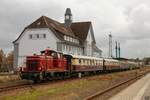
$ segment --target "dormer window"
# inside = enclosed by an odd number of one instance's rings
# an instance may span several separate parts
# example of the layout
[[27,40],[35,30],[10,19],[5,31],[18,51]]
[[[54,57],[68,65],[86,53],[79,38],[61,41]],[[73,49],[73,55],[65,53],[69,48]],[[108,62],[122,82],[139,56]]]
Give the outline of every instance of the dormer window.
[[42,23],[38,22],[37,25],[40,25]]
[[66,36],[64,34],[64,40],[66,40]]
[[71,42],[78,43],[79,45],[79,40],[72,37],[71,37],[64,35],[64,40]]
[[72,37],[70,37],[70,41],[73,42],[72,39]]

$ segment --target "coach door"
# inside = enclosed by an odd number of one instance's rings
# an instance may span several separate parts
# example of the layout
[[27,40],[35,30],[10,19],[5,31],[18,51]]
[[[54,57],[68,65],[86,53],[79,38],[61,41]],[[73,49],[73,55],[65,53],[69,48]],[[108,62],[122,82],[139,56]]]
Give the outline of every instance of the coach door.
[[106,62],[104,58],[103,60],[103,71],[107,70],[106,69]]

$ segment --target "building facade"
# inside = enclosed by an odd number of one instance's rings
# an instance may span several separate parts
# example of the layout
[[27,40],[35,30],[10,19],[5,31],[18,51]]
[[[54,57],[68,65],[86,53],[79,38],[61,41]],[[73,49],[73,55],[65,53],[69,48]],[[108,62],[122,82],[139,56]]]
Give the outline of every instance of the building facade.
[[40,51],[43,50],[48,47],[51,49],[65,53],[69,54],[78,55],[92,56],[97,57],[101,57],[102,53],[102,52],[96,45],[92,24],[90,21],[86,22],[72,22],[72,16],[71,11],[68,7],[66,10],[64,23],[61,23],[49,18],[45,16],[42,16],[38,19],[26,27],[24,29],[18,38],[13,42],[14,46],[14,67],[16,68],[24,65],[26,55],[33,55],[34,53],[39,54]]

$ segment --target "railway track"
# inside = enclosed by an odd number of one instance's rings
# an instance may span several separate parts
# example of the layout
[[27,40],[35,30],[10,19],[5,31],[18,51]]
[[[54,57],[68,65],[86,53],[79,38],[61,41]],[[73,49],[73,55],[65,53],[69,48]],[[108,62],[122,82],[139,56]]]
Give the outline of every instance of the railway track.
[[[36,86],[48,85],[57,83],[69,81],[78,79],[80,78],[67,78],[69,79],[60,80],[56,80],[43,82],[34,84],[30,82],[24,83],[13,85],[9,86],[11,85],[8,86],[0,87],[0,94],[2,92],[9,91],[13,91],[18,89],[27,88],[32,89],[36,88]],[[138,76],[128,80],[124,82],[118,84],[105,90],[101,92],[98,92],[92,95],[91,95],[84,99],[85,100],[91,100],[95,98],[108,92],[111,90],[116,88],[119,87],[119,86],[129,82],[130,81],[135,80],[139,78],[144,75],[146,74],[143,74]],[[85,78],[87,77],[84,77],[81,79]]]
[[99,100],[96,98],[99,98],[104,95],[113,90],[120,87],[120,86],[130,83],[128,84],[132,84],[130,82],[134,81],[132,82],[134,82],[144,76],[148,73],[150,72],[146,72],[146,73],[139,75],[125,81],[119,83],[106,89],[102,91],[97,92],[83,99],[86,100],[96,100],[94,99]]
[[22,82],[21,80],[19,84],[19,82],[15,83],[11,82],[13,83],[9,83],[12,85],[5,85],[0,87],[0,92],[4,92],[18,89],[24,88],[28,88],[28,87],[32,88],[32,83],[30,82]]
[[0,86],[0,93],[3,92],[9,91],[13,91],[17,89],[28,88],[33,89],[36,87],[34,86],[39,86],[53,84],[63,82],[74,80],[79,78],[67,78],[69,79],[59,80],[45,81],[37,83],[31,82],[32,81],[21,83],[16,83],[18,84],[11,83],[14,85],[10,85],[6,86],[8,85],[4,86]]
[[23,88],[32,87],[32,85],[25,84],[27,85],[23,84],[25,85],[18,85],[14,86],[4,87],[0,88],[0,92],[3,92],[13,90]]

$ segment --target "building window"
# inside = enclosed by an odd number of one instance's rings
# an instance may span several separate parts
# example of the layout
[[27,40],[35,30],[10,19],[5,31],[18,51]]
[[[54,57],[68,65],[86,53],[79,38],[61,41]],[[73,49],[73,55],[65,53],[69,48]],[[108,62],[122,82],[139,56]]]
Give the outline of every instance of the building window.
[[31,34],[32,36],[31,40],[32,39],[35,39],[36,37],[36,35],[35,34]]
[[71,46],[69,46],[69,51],[71,54]]
[[46,38],[46,34],[29,34],[29,39],[45,39]]
[[29,34],[29,39],[32,39],[32,34]]
[[66,36],[64,34],[64,40],[66,40]]
[[69,41],[69,37],[67,35],[67,41]]
[[46,38],[46,34],[43,34],[43,38]]
[[43,38],[43,34],[39,34],[39,38],[42,39]]
[[62,44],[62,50],[64,53],[64,44]]
[[39,34],[36,34],[37,38],[39,38]]
[[72,37],[70,37],[70,42],[72,42]]
[[79,40],[72,37],[71,37],[64,35],[64,40],[72,42],[77,43],[79,44]]
[[64,43],[64,50],[66,53],[66,45]]

